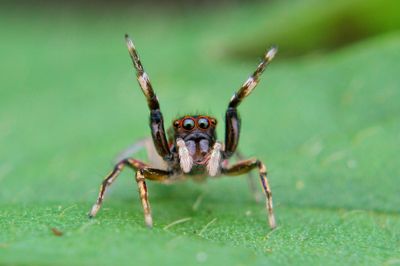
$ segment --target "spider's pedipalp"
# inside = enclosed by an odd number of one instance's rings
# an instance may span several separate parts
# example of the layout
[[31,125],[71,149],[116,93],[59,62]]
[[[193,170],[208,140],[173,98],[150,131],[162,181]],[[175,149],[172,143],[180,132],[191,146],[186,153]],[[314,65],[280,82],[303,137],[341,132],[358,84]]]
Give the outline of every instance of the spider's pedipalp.
[[188,173],[191,171],[193,164],[193,159],[190,155],[189,151],[185,143],[182,139],[178,138],[176,142],[177,143],[179,156],[181,169],[182,169],[184,173]]
[[207,168],[208,174],[212,177],[217,175],[220,169],[220,164],[222,156],[221,155],[222,144],[218,142],[216,142],[213,147],[210,157],[207,164]]

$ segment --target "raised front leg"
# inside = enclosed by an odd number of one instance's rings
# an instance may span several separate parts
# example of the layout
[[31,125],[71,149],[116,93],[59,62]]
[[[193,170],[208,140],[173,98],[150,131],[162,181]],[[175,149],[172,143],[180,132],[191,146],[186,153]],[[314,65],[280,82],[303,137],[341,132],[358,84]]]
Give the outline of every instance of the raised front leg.
[[165,134],[163,118],[162,114],[160,110],[160,106],[156,95],[153,89],[148,76],[143,67],[140,60],[135,47],[132,41],[127,34],[125,37],[128,49],[130,55],[137,74],[137,78],[142,91],[146,98],[148,106],[150,110],[150,125],[152,137],[157,151],[160,156],[165,160],[168,161],[172,159],[172,156],[169,149],[167,139]]
[[225,146],[224,159],[228,158],[232,156],[236,150],[238,145],[240,133],[240,118],[237,109],[243,99],[247,97],[252,92],[259,82],[259,78],[264,71],[266,67],[276,54],[277,50],[276,48],[272,48],[268,50],[264,56],[262,61],[254,72],[241,87],[232,97],[229,103],[225,118],[226,125],[225,136]]
[[262,162],[256,159],[249,159],[251,160],[242,161],[235,164],[231,166],[226,168],[222,168],[221,173],[225,175],[232,176],[241,175],[249,172],[257,167],[259,171],[260,180],[264,190],[266,197],[266,207],[268,214],[268,219],[270,227],[273,229],[276,227],[276,223],[275,218],[273,211],[272,193],[270,187],[268,183],[266,167]]

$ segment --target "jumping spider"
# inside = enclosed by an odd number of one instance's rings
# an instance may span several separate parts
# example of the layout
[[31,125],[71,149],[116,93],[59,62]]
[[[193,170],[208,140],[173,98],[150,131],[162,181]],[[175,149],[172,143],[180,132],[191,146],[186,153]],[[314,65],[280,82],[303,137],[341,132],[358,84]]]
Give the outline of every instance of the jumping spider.
[[132,168],[136,173],[136,180],[147,226],[152,227],[152,218],[146,184],[146,179],[163,183],[170,183],[191,177],[200,181],[208,176],[214,177],[222,175],[233,176],[248,173],[256,167],[258,170],[262,186],[266,196],[266,208],[268,212],[268,218],[270,227],[275,229],[276,225],[273,209],[271,189],[268,183],[266,167],[259,159],[242,160],[230,166],[228,160],[235,154],[240,160],[242,156],[237,151],[240,129],[240,121],[237,109],[239,105],[254,89],[258,83],[260,76],[277,52],[277,48],[272,48],[266,52],[261,62],[255,71],[232,97],[228,105],[225,118],[225,144],[216,140],[216,131],[217,119],[204,115],[189,115],[176,119],[169,130],[167,139],[164,127],[163,118],[158,100],[154,92],[148,76],[142,65],[134,45],[129,36],[125,35],[126,43],[137,74],[137,78],[150,110],[150,126],[153,145],[147,145],[149,151],[153,150],[152,164],[148,164],[132,158],[125,158],[118,162],[101,184],[99,194],[96,202],[89,213],[89,217],[94,217],[99,210],[103,201],[106,190],[122,171],[125,166]]

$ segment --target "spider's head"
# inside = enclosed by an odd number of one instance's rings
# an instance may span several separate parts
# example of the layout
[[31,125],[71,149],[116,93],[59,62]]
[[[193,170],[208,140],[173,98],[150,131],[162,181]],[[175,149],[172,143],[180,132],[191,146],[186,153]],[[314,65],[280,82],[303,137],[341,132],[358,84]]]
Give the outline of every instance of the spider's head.
[[205,155],[210,151],[214,144],[216,140],[216,131],[217,119],[207,116],[199,115],[192,116],[185,116],[173,121],[174,139],[181,138],[185,143],[194,162],[198,162],[202,161]]

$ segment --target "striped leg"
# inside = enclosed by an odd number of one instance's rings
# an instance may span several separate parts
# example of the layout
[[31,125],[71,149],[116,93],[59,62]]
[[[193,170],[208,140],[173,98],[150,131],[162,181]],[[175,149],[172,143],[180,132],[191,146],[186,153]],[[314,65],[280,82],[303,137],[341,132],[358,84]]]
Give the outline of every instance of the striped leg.
[[132,41],[127,34],[125,38],[129,53],[136,71],[138,81],[143,93],[146,98],[148,106],[150,110],[150,126],[153,140],[157,151],[160,156],[166,160],[172,160],[172,155],[169,149],[167,139],[165,134],[163,118],[162,114],[160,110],[160,106],[156,95],[151,84],[148,76],[144,69],[136,50],[136,49]]
[[146,184],[145,179],[157,181],[164,181],[170,176],[170,172],[154,168],[150,168],[147,164],[137,160],[129,158],[123,160],[116,165],[109,175],[107,175],[103,182],[102,182],[97,200],[88,215],[91,218],[95,216],[101,207],[104,197],[105,193],[107,189],[117,177],[121,172],[125,166],[129,166],[136,171],[136,180],[139,190],[139,194],[144,212],[145,222],[147,226],[152,227],[152,219],[150,205],[148,199],[148,193]]
[[158,181],[162,181],[166,179],[170,176],[170,173],[166,171],[153,168],[142,168],[144,169],[139,169],[136,173],[136,181],[138,186],[139,194],[141,201],[144,213],[144,217],[146,225],[151,228],[153,225],[150,204],[148,200],[148,195],[147,186],[145,180],[146,179]]
[[141,170],[136,171],[136,180],[138,187],[139,193],[139,197],[140,197],[144,213],[145,222],[147,226],[151,228],[153,224],[150,206],[148,199],[148,195],[147,186],[145,180],[145,178]]
[[241,87],[232,97],[229,103],[225,118],[226,125],[225,136],[225,149],[224,158],[228,158],[233,155],[237,147],[239,139],[240,131],[240,119],[237,111],[237,107],[239,106],[243,99],[247,97],[252,92],[259,82],[259,78],[264,71],[267,66],[272,60],[277,52],[277,48],[272,48],[268,50],[264,56],[262,61],[254,72]]
[[114,169],[106,176],[101,185],[96,203],[93,206],[91,210],[88,215],[91,218],[95,216],[101,207],[104,197],[108,187],[109,187],[118,176],[124,168],[126,166],[128,166],[136,170],[137,169],[142,168],[146,166],[144,163],[134,159],[124,159],[115,165]]
[[[257,203],[261,201],[262,197],[262,195],[258,189],[257,190],[256,184],[254,178],[253,172],[251,171],[250,170],[247,174],[247,178],[250,190],[254,199]],[[237,160],[241,161],[245,159],[245,158],[241,152],[237,150],[235,153]]]
[[273,229],[276,227],[276,223],[275,218],[273,211],[272,193],[270,187],[268,183],[266,167],[262,162],[256,159],[249,159],[251,160],[242,161],[235,164],[231,166],[226,168],[222,168],[222,174],[230,176],[234,176],[239,175],[250,172],[250,171],[258,166],[260,179],[264,191],[266,196],[266,208],[268,212],[268,218],[270,227]]

